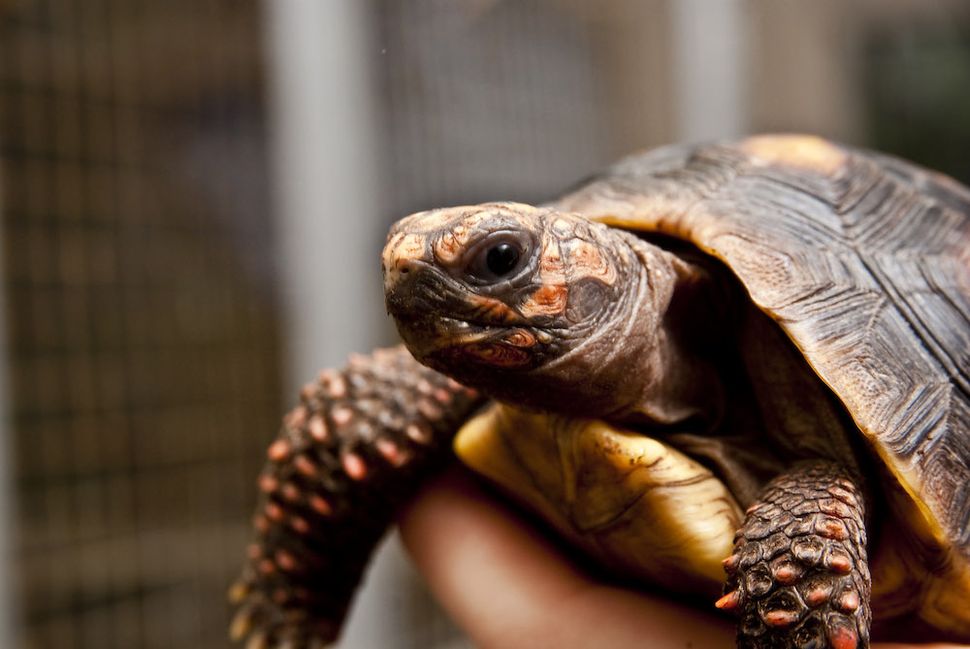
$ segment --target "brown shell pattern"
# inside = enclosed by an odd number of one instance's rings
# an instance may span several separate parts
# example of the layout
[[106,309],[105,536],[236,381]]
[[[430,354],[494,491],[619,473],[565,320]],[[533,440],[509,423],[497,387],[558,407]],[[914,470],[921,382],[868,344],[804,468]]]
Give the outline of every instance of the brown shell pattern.
[[686,239],[725,262],[745,285],[753,302],[779,323],[825,383],[840,398],[877,453],[924,512],[936,539],[970,557],[970,266],[970,190],[944,176],[888,156],[841,147],[810,136],[759,136],[737,142],[697,147],[669,147],[622,161],[603,175],[554,204],[559,208],[632,230],[660,232]]

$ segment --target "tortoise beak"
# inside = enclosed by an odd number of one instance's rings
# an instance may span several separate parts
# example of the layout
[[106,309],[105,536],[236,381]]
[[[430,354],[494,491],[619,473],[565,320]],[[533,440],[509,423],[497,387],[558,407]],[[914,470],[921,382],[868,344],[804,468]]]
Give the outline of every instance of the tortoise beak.
[[382,254],[382,272],[384,283],[385,295],[389,297],[397,291],[399,286],[409,275],[423,267],[427,267],[433,263],[433,258],[428,241],[428,237],[420,234],[406,233],[404,225],[411,219],[406,219],[394,226],[389,234],[388,239]]
[[415,358],[434,367],[434,358],[442,354],[450,354],[467,346],[482,343],[504,336],[504,331],[486,325],[469,323],[465,317],[468,305],[465,295],[442,273],[435,267],[423,261],[411,259],[402,261],[395,261],[393,266],[385,272],[385,302],[388,313],[393,317],[399,334]]
[[451,318],[446,315],[459,310],[464,298],[453,284],[432,262],[424,246],[419,244],[414,235],[394,236],[393,231],[382,258],[386,310],[393,318],[400,334],[415,356],[420,358],[452,343],[456,339],[468,334],[470,327],[458,318]]
[[433,319],[436,293],[440,294],[446,283],[428,265],[418,261],[411,261],[398,264],[384,272],[384,280],[385,302],[388,313],[400,324],[418,320],[427,321]]
[[396,260],[393,265],[383,270],[383,278],[385,299],[389,313],[395,316],[414,310],[412,303],[416,297],[427,290],[432,289],[433,276],[424,262],[417,260]]

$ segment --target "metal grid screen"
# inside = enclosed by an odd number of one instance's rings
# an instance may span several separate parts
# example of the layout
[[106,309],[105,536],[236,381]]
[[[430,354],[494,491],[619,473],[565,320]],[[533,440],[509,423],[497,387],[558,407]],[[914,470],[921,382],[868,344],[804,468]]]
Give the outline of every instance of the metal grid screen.
[[389,170],[395,215],[440,205],[489,200],[545,200],[608,162],[605,81],[596,75],[593,29],[580,12],[566,10],[567,3],[542,1],[445,3],[437,0],[416,0],[406,3],[380,0],[379,27],[384,57],[381,66]]
[[261,449],[281,413],[277,324],[265,177],[258,3],[250,1],[148,0],[25,0],[0,3],[0,98],[4,196],[2,204],[11,399],[17,585],[13,586],[23,626],[22,646],[101,649],[225,647],[223,592],[238,567]]

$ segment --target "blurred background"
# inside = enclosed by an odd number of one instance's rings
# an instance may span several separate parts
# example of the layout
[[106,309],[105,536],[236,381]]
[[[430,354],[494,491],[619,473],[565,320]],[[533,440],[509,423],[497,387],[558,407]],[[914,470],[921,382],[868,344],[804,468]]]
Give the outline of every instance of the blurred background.
[[[0,409],[4,418],[0,482],[0,647],[76,649],[192,649],[227,647],[225,589],[240,566],[262,453],[303,381],[352,352],[394,341],[380,293],[378,255],[387,226],[405,213],[438,205],[505,199],[539,202],[626,152],[665,143],[780,130],[808,131],[893,152],[970,181],[970,4],[962,0],[600,0],[0,0],[0,294],[5,314],[0,335]],[[468,645],[426,595],[392,539],[381,553],[342,647],[458,647]]]

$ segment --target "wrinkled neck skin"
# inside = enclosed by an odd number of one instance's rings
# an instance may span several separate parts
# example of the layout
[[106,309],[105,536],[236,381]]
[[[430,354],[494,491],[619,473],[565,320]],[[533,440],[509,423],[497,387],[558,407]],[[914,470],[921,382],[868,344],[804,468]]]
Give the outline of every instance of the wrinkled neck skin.
[[[692,428],[709,429],[717,423],[724,410],[724,395],[716,369],[697,352],[701,347],[684,332],[697,328],[688,319],[713,316],[719,310],[697,303],[698,297],[709,292],[712,280],[706,270],[622,231],[610,230],[618,240],[620,272],[626,275],[615,302],[588,337],[564,355],[533,370],[531,379],[544,402],[535,405],[561,412],[653,427],[681,426],[689,422]],[[514,395],[512,401],[518,403],[531,400],[527,392]]]

